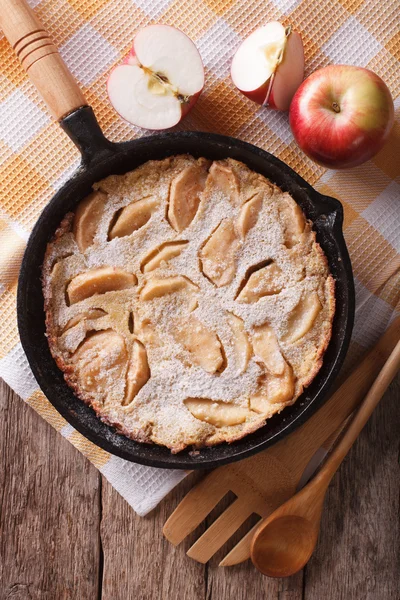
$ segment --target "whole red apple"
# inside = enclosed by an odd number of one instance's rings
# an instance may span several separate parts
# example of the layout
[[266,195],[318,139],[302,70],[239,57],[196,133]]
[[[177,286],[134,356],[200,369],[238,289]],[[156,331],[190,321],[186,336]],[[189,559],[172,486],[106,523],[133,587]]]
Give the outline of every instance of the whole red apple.
[[331,65],[316,71],[301,84],[293,98],[290,108],[290,127],[299,146],[311,159],[325,167],[337,169],[354,167],[368,160],[378,152],[388,137],[394,121],[394,107],[391,95],[386,85],[380,77],[368,69],[343,65]]

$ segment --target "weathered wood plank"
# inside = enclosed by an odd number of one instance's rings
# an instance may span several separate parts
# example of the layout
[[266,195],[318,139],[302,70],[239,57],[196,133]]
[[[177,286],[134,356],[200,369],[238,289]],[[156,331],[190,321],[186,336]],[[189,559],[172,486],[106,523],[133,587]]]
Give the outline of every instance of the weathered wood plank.
[[199,534],[197,530],[190,538],[175,548],[162,537],[162,526],[173,509],[198,478],[200,474],[192,474],[160,504],[157,508],[144,518],[138,517],[107,481],[103,480],[103,515],[101,529],[101,534],[104,557],[103,600],[125,600],[132,598],[145,600],[204,600],[206,587],[206,567],[195,562],[184,554]]
[[[260,600],[266,598],[285,600],[302,600],[302,574],[290,579],[276,581],[267,579],[257,572],[250,562],[227,569],[222,569],[217,566],[224,553],[224,548],[206,565],[201,565],[188,558],[185,553],[204,530],[205,526],[201,526],[179,546],[175,548],[163,539],[161,533],[162,525],[186,492],[193,486],[194,482],[202,474],[193,474],[168,496],[157,509],[145,518],[137,517],[110,485],[103,479],[103,514],[101,532],[104,557],[103,600],[123,600],[129,597],[138,597],[143,600],[224,600],[231,598],[238,600]],[[206,520],[208,526],[230,501],[221,502]],[[229,544],[235,543],[234,537]]]
[[307,566],[305,573],[305,600],[319,600],[323,599],[348,600],[398,600],[400,591],[400,572],[399,568],[400,546],[399,506],[400,476],[398,463],[400,430],[400,377],[390,387],[331,484],[327,496],[321,527],[321,533],[316,552]]
[[[233,598],[237,600],[320,600],[324,598],[338,600],[397,600],[400,578],[397,568],[399,539],[398,518],[399,487],[398,452],[400,414],[400,385],[392,386],[330,488],[323,520],[321,537],[316,553],[306,568],[303,594],[303,574],[284,580],[271,580],[263,577],[248,563],[225,569],[216,565],[235,540],[231,540],[205,567],[186,557],[185,552],[204,529],[203,524],[180,547],[174,548],[163,539],[161,531],[164,521],[200,474],[192,475],[146,518],[139,518],[113,488],[103,478],[101,536],[104,555],[102,591],[99,586],[99,566],[101,562],[99,538],[100,505],[98,484],[99,476],[96,469],[4,385],[0,389],[0,529],[0,600],[72,599],[79,598],[110,600],[137,598],[142,600],[222,600]],[[207,520],[208,525],[223,508],[223,502]]]
[[99,596],[99,473],[90,463],[2,382],[0,383],[0,600],[68,600],[85,599],[96,600]]

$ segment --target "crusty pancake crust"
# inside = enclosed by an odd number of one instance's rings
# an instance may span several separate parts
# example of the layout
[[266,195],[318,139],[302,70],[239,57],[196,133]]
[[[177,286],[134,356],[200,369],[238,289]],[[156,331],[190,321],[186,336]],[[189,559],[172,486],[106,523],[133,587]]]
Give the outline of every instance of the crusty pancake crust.
[[312,227],[290,195],[241,163],[230,159],[213,162],[184,155],[146,163],[127,175],[112,176],[96,184],[92,195],[80,203],[76,212],[66,215],[46,252],[42,273],[48,340],[51,352],[73,392],[96,411],[99,417],[126,436],[139,442],[162,444],[177,453],[188,446],[199,447],[238,440],[264,425],[268,418],[294,403],[318,373],[331,335],[335,306],[334,281]]

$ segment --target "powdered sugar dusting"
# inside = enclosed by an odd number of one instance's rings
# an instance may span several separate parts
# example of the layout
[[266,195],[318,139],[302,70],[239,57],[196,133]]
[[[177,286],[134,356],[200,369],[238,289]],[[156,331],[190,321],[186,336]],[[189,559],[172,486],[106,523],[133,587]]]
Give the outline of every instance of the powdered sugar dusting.
[[[152,161],[123,176],[112,176],[94,186],[107,194],[105,208],[91,246],[81,253],[68,224],[48,248],[44,268],[44,287],[51,349],[58,362],[69,369],[69,381],[107,420],[134,437],[139,430],[149,440],[166,445],[176,451],[190,444],[200,445],[239,438],[262,424],[266,418],[294,401],[319,369],[321,356],[329,339],[334,309],[333,284],[324,255],[316,242],[310,223],[303,223],[303,231],[295,234],[296,244],[290,248],[285,244],[287,225],[280,213],[282,198],[289,197],[264,178],[234,160],[216,161],[207,178],[197,212],[188,227],[179,232],[168,222],[168,202],[172,181],[188,166],[196,164],[200,170],[208,170],[210,162],[188,156],[179,156],[160,161]],[[107,390],[85,391],[78,366],[74,365],[74,354],[93,332],[109,330],[121,336],[129,357],[134,339],[140,340],[145,347],[151,375],[129,405],[123,405],[125,375],[129,366],[129,359],[123,367],[124,376],[116,380],[111,377],[103,378],[107,383]],[[252,355],[243,374],[239,370],[233,329],[229,325],[230,313],[240,318],[250,343],[255,327],[267,322],[277,335],[282,353],[294,376],[294,392],[289,399],[271,405],[261,414],[252,409],[251,398],[260,393],[260,380],[268,375],[265,365]],[[65,288],[78,274],[108,266],[118,268],[136,275],[138,284],[131,288],[92,295],[80,302],[69,305]],[[234,269],[230,282],[220,286],[217,280],[226,254],[214,263],[215,269],[205,273],[202,250],[222,222],[229,222],[236,236],[232,250]],[[193,416],[183,402],[188,398],[207,398],[249,408],[246,423],[216,427]],[[202,352],[207,353],[207,348],[195,348],[181,342],[176,329],[188,327],[194,318],[220,343],[224,366],[215,372],[207,372],[202,365]],[[156,207],[147,223],[129,235],[109,239],[110,228],[124,207],[149,196],[156,200]],[[263,294],[263,284],[253,290],[260,298],[253,302],[238,301],[237,297],[253,270],[274,262],[279,268],[279,293]],[[317,294],[321,307],[309,331],[295,343],[285,342],[291,316],[304,299],[313,292]],[[143,272],[143,259],[164,243],[185,241],[178,254],[147,273]],[[242,206],[256,194],[262,194],[262,204],[257,218],[244,237],[238,234],[237,224]],[[174,291],[144,301],[141,295],[143,288],[159,280],[186,277],[189,283]],[[102,359],[103,370],[116,359],[114,355]],[[87,311],[94,308],[103,310],[93,319]],[[218,168],[229,175],[218,181]],[[77,317],[77,324],[67,328],[72,317]]]

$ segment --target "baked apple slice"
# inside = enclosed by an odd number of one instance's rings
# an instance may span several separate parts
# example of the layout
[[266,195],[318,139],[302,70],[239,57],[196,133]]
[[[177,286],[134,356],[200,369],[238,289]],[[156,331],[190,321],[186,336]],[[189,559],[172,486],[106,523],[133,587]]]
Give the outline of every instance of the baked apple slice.
[[141,266],[142,273],[148,273],[160,267],[162,263],[167,263],[173,258],[178,257],[188,242],[186,241],[172,241],[170,242],[165,242],[155,250],[152,250],[143,260]]
[[300,237],[305,228],[306,221],[301,208],[287,193],[281,197],[279,207],[278,207],[280,219],[284,227],[284,240],[286,247],[290,249],[300,241]]
[[272,405],[277,404],[284,404],[288,402],[293,398],[295,390],[295,381],[292,369],[286,362],[283,372],[280,376],[273,375],[267,372],[262,376],[260,389],[258,393],[250,397],[250,408],[259,413],[268,415],[271,411]]
[[110,328],[109,330],[97,331],[86,338],[72,356],[70,360],[78,374],[80,384],[86,392],[106,395],[110,386],[119,379],[124,377],[128,357],[125,343],[123,337]]
[[104,213],[105,204],[107,199],[107,194],[99,190],[92,193],[78,204],[73,223],[72,231],[79,248],[81,252],[85,252],[93,243],[94,238],[97,232],[100,221]]
[[284,373],[286,362],[281,353],[277,337],[274,331],[270,325],[266,323],[253,329],[254,333],[252,337],[252,342],[255,355],[262,360],[268,371],[273,375],[280,376]]
[[252,349],[248,339],[247,333],[245,329],[243,320],[234,314],[230,313],[227,318],[233,334],[233,344],[234,352],[239,373],[244,373],[252,354]]
[[221,344],[217,335],[206,327],[203,323],[193,316],[183,322],[176,330],[174,334],[175,339],[184,346],[184,347],[190,354],[194,363],[200,366],[208,373],[214,373],[220,370],[224,364],[224,357]]
[[159,203],[157,199],[151,196],[134,202],[123,208],[110,228],[109,239],[111,240],[117,237],[125,237],[144,226],[150,219],[153,213],[157,208]]
[[243,241],[250,229],[254,227],[258,219],[260,211],[262,204],[262,198],[263,196],[261,192],[256,194],[245,203],[241,209],[237,222],[236,226],[240,236]]
[[238,205],[240,197],[240,191],[239,180],[229,164],[224,161],[214,161],[209,171],[211,179],[216,187],[223,192],[224,195],[228,197],[231,202],[234,206]]
[[126,375],[126,382],[125,395],[122,404],[125,405],[129,405],[140,390],[150,378],[150,371],[148,363],[147,354],[145,347],[140,341],[134,340],[132,347],[131,354]]
[[202,398],[187,398],[184,402],[185,405],[194,417],[217,427],[232,426],[240,424],[246,421],[247,417],[251,415],[250,411],[244,407],[237,406],[231,403]]
[[237,297],[237,301],[243,303],[254,303],[261,299],[262,297],[277,294],[283,289],[282,272],[279,266],[274,262],[273,262],[252,272],[244,286]]
[[207,171],[204,165],[195,164],[187,167],[172,181],[170,191],[167,217],[169,222],[176,232],[180,232],[188,227],[196,215],[200,201],[201,194],[204,189],[207,177]]
[[239,245],[239,242],[233,222],[229,219],[224,219],[212,234],[199,253],[203,274],[213,283],[218,287],[224,286],[230,283],[235,275],[236,265],[235,255]]
[[141,320],[135,318],[134,325],[134,334],[148,346],[160,346],[161,342],[160,338],[156,331],[154,324],[150,320],[145,318]]
[[63,333],[70,329],[82,321],[95,320],[104,316],[107,315],[106,311],[98,308],[91,308],[83,312],[79,313],[70,319],[66,324],[62,330],[62,334]]
[[283,341],[287,343],[293,343],[305,336],[312,327],[318,315],[322,308],[317,292],[313,292],[304,296],[290,314],[287,324],[287,331],[283,337]]
[[85,272],[78,275],[71,280],[67,287],[66,294],[70,305],[84,300],[95,295],[102,294],[111,291],[117,291],[133,287],[137,284],[137,279],[135,275],[116,267],[100,267]]
[[169,294],[184,290],[190,292],[196,292],[199,288],[186,277],[178,275],[173,277],[159,278],[154,277],[147,282],[141,291],[140,294],[141,299],[145,301],[151,300]]

